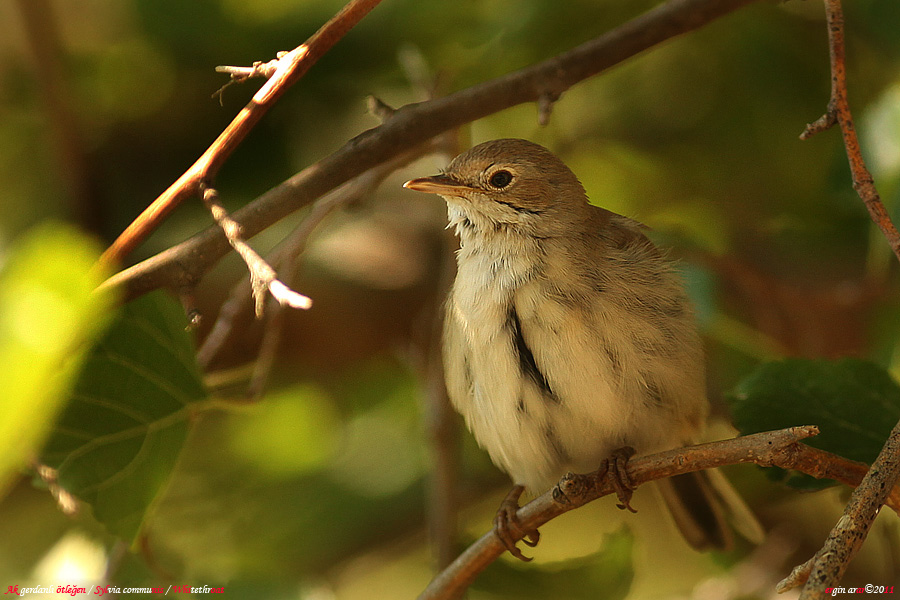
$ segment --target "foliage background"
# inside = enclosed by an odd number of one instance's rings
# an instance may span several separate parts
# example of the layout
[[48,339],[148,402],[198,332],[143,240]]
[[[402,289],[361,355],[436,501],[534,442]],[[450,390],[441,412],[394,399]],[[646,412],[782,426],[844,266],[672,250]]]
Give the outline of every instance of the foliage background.
[[[538,127],[534,106],[521,106],[477,122],[460,134],[464,144],[502,136],[527,137],[556,150],[581,178],[594,202],[647,223],[682,263],[708,346],[710,391],[719,418],[710,436],[730,436],[722,398],[756,363],[781,356],[869,358],[900,375],[897,268],[854,193],[837,131],[799,142],[800,130],[823,112],[830,80],[821,4],[794,1],[751,6],[690,35],[674,40],[567,92],[556,105],[549,126]],[[314,297],[314,309],[292,315],[271,390],[262,403],[204,411],[194,423],[179,465],[148,526],[139,552],[118,558],[112,580],[126,586],[151,581],[224,586],[235,598],[397,598],[414,596],[429,581],[430,560],[424,524],[429,460],[420,374],[442,258],[450,244],[441,203],[399,189],[403,179],[436,171],[443,159],[427,158],[389,179],[373,197],[330,219],[318,233],[302,265],[300,291]],[[52,3],[66,108],[49,106],[16,3],[0,3],[0,265],[8,261],[17,242],[45,220],[69,221],[106,244],[193,161],[252,94],[254,85],[230,87],[221,108],[209,95],[225,82],[211,67],[263,60],[297,45],[341,7],[340,0],[92,0]],[[238,207],[378,122],[363,108],[370,93],[395,106],[423,99],[402,68],[423,58],[444,94],[549,57],[638,15],[654,2],[501,0],[443,3],[385,0],[284,97],[227,164],[217,184],[228,207]],[[746,547],[726,556],[695,555],[657,531],[668,528],[646,491],[625,531],[611,501],[549,524],[533,565],[500,562],[482,577],[471,598],[619,596],[630,588],[633,597],[712,597],[729,586],[755,598],[815,550],[840,510],[841,492],[834,489],[803,496],[781,489],[748,466],[732,474],[777,541],[754,555]],[[0,586],[98,577],[119,547],[86,510],[71,519],[58,511],[51,495],[23,472],[0,503]],[[861,0],[847,5],[849,87],[865,153],[883,197],[896,222],[900,172],[900,5],[890,0]],[[508,482],[466,437],[461,478],[465,535],[482,533]],[[846,584],[898,581],[898,522],[882,517]],[[233,400],[259,343],[260,327],[248,322],[214,367],[219,398]],[[203,338],[230,287],[245,274],[231,256],[214,269],[197,292]],[[152,255],[209,224],[200,203],[184,205],[134,256],[134,260]],[[257,248],[268,249],[303,216],[297,214],[254,239]],[[60,132],[69,127],[73,152],[61,152]],[[610,551],[599,558],[605,530]],[[751,562],[764,570],[743,575]]]

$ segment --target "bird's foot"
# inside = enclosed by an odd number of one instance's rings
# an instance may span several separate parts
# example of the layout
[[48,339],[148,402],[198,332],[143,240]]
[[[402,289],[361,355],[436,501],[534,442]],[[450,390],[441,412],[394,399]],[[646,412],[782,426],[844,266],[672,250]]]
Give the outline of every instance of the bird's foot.
[[631,482],[626,469],[628,461],[635,453],[635,449],[629,446],[626,446],[613,451],[609,459],[604,460],[604,463],[600,470],[606,470],[605,477],[609,479],[619,501],[617,507],[623,510],[627,510],[633,513],[638,512],[630,504],[631,498],[636,487]]
[[516,485],[506,496],[498,509],[493,521],[495,534],[507,550],[515,557],[526,562],[531,561],[532,558],[524,556],[515,544],[519,539],[530,547],[534,547],[538,544],[540,537],[538,530],[523,531],[518,520],[517,513],[519,506],[518,501],[524,490],[524,486]]

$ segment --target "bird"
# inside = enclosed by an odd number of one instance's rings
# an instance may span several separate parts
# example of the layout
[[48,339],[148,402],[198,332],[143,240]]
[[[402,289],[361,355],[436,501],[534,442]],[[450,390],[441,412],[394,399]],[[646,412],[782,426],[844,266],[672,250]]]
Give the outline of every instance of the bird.
[[[482,143],[457,156],[440,174],[406,181],[404,188],[443,196],[448,208],[448,226],[459,236],[456,277],[444,306],[443,359],[448,396],[480,446],[515,484],[498,512],[494,528],[506,548],[517,558],[528,560],[516,546],[517,537],[532,547],[539,539],[537,531],[516,533],[515,509],[524,490],[537,495],[551,488],[566,472],[593,472],[604,460],[671,449],[694,443],[704,428],[709,409],[705,386],[705,359],[697,324],[675,262],[648,239],[643,224],[590,203],[581,181],[554,153],[538,144],[524,139],[498,139]],[[724,504],[742,504],[723,476],[705,470],[660,481],[663,498],[687,542],[696,549],[727,548],[733,542]]]

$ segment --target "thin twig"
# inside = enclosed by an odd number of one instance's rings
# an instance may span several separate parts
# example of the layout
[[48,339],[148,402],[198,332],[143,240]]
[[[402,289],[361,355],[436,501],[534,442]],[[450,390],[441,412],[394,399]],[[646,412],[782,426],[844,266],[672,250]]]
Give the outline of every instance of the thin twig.
[[[339,207],[350,203],[361,197],[365,192],[352,185],[358,180],[353,180],[315,203],[307,216],[287,239],[284,251],[280,252],[277,263],[280,269],[285,275],[288,285],[295,285],[299,272],[298,258],[306,247],[307,241],[313,232],[324,219]],[[269,311],[265,324],[262,340],[247,390],[247,397],[257,401],[264,392],[281,344],[285,312],[279,304]]]
[[225,161],[246,137],[256,124],[287,88],[297,82],[324,54],[382,0],[350,0],[339,12],[302,45],[281,55],[276,61],[278,66],[268,74],[268,80],[196,162],[140,214],[102,255],[101,261],[107,264],[117,264],[146,238],[181,201],[199,192],[201,182],[212,181]]
[[277,274],[271,266],[242,239],[240,225],[232,219],[225,209],[218,201],[218,195],[215,189],[201,182],[201,194],[203,201],[210,211],[215,221],[221,228],[231,245],[244,261],[250,272],[250,278],[252,294],[255,301],[255,311],[257,318],[262,316],[265,298],[266,289],[280,305],[300,309],[309,309],[312,303],[311,299],[292,290],[277,278]]
[[276,54],[276,58],[267,62],[257,61],[253,63],[250,67],[230,66],[217,66],[214,70],[218,73],[229,74],[233,82],[242,83],[248,79],[261,77],[267,79],[271,77],[279,67],[280,61],[287,53],[285,52],[280,52]]
[[451,405],[444,380],[442,349],[443,299],[450,288],[456,271],[452,251],[442,253],[438,287],[439,293],[433,296],[427,312],[428,320],[431,324],[429,334],[423,344],[424,358],[422,368],[425,391],[425,429],[432,458],[429,487],[428,515],[430,540],[437,569],[443,569],[450,565],[456,556],[458,539],[459,488],[460,432],[458,415]]
[[218,66],[214,68],[216,72],[230,75],[232,83],[242,83],[249,79],[258,77],[269,78],[277,68],[279,61],[284,55],[278,52],[277,58],[267,62],[255,61],[250,67],[232,66]]
[[[560,95],[568,88],[670,38],[697,29],[756,0],[671,0],[605,34],[562,54],[529,67],[434,100],[400,107],[389,121],[354,138],[333,154],[308,167],[235,213],[235,218],[242,223],[247,237],[251,237],[296,210],[308,204],[362,172],[444,132],[518,104],[536,101],[545,94]],[[193,286],[212,265],[228,252],[229,247],[220,231],[212,228],[199,233],[190,239],[112,277],[103,286],[125,286],[124,297],[131,298],[162,286]]]
[[220,105],[223,105],[224,91],[232,85],[243,83],[252,78],[270,78],[277,70],[281,60],[288,53],[284,52],[280,52],[276,54],[276,58],[267,62],[255,61],[250,67],[230,66],[217,66],[214,70],[218,73],[230,74],[230,81],[213,93],[211,97],[219,99]]
[[[369,171],[320,199],[315,203],[306,217],[288,237],[284,247],[278,254],[279,269],[286,273],[287,282],[292,286],[299,275],[298,259],[305,250],[310,237],[317,227],[335,210],[357,201],[372,192],[397,166],[391,163]],[[255,363],[247,393],[249,398],[258,399],[264,391],[274,364],[283,334],[284,312],[280,306],[273,309],[266,322],[261,347]]]
[[[679,474],[733,464],[748,463],[802,471],[815,477],[832,469],[823,465],[839,457],[797,442],[819,433],[814,425],[767,432],[665,452],[630,460],[627,466],[627,475],[634,485]],[[609,478],[596,479],[593,475],[577,475],[569,474],[561,480],[557,487],[519,509],[517,516],[521,531],[533,531],[553,518],[598,498],[616,492]],[[446,569],[437,575],[419,597],[419,600],[445,600],[456,597],[470,585],[477,575],[506,550],[492,530],[485,534],[469,547]],[[900,490],[894,490],[894,497],[900,500]]]
[[[284,243],[268,257],[270,262],[278,266],[279,270],[286,273],[286,284],[293,285],[296,270],[293,266],[297,258],[305,248],[309,237],[318,225],[334,210],[352,203],[371,191],[391,172],[440,147],[441,141],[433,140],[423,146],[417,147],[374,169],[367,171],[321,198],[314,204],[309,213],[286,238]],[[230,338],[236,322],[252,303],[252,289],[245,279],[233,288],[227,301],[223,304],[215,323],[198,351],[198,363],[205,368],[209,366]],[[269,344],[275,344],[276,340],[270,340]],[[270,318],[278,313],[272,311]]]
[[874,180],[863,159],[847,97],[844,31],[844,19],[840,0],[825,0],[831,70],[831,95],[825,114],[816,121],[807,125],[800,138],[804,140],[837,124],[840,126],[850,166],[853,186],[868,210],[871,218],[881,230],[896,257],[900,260],[900,235],[882,202],[874,184]]
[[[458,553],[459,473],[461,431],[458,415],[452,406],[446,390],[442,357],[443,301],[453,282],[456,272],[454,253],[459,244],[455,236],[444,235],[442,241],[445,247],[438,265],[435,292],[429,295],[429,301],[416,321],[420,324],[413,346],[416,351],[411,358],[423,384],[423,422],[430,458],[428,501],[428,530],[433,559],[437,570],[442,570],[452,563]],[[459,152],[451,146],[444,151],[448,158]],[[456,143],[455,136],[448,136],[448,143]]]
[[[780,592],[806,582],[800,600],[818,600],[828,597],[826,590],[839,583],[847,567],[864,542],[877,514],[900,478],[900,422],[898,422],[875,462],[853,494],[841,518],[832,530],[822,547],[811,560],[797,567],[778,585]],[[880,198],[871,175],[864,162],[847,98],[845,55],[844,19],[840,0],[825,0],[832,84],[830,98],[825,115],[807,127],[800,137],[806,139],[836,124],[840,126],[852,176],[853,186],[867,208],[871,218],[880,229],[895,255],[900,261],[900,236]]]

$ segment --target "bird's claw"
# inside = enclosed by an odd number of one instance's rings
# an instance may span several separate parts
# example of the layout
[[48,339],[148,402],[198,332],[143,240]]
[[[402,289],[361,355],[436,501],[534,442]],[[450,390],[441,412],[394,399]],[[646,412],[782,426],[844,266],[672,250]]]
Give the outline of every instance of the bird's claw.
[[630,504],[633,492],[637,488],[632,483],[626,471],[628,460],[636,453],[635,449],[629,446],[626,446],[613,451],[609,459],[604,462],[607,470],[606,475],[609,479],[619,501],[616,506],[623,510],[627,510],[633,513],[638,512]]
[[537,530],[523,531],[518,521],[517,512],[519,506],[518,501],[524,490],[524,486],[516,485],[506,496],[498,509],[493,521],[495,534],[506,549],[515,557],[527,563],[533,559],[521,553],[516,544],[519,539],[529,547],[534,547],[539,543],[540,535]]

